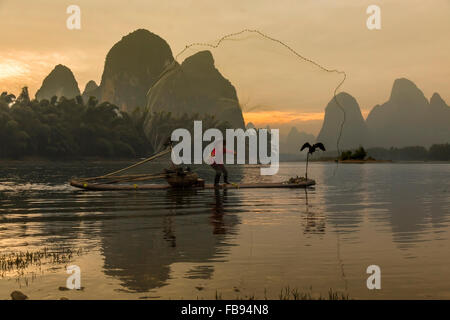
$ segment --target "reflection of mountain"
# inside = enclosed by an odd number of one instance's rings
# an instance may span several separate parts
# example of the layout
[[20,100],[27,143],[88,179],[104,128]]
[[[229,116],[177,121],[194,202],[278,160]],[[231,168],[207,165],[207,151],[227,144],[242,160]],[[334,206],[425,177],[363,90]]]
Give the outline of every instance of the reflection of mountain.
[[386,232],[383,227],[387,225],[392,229],[393,240],[400,246],[407,244],[414,244],[427,233],[438,230],[439,227],[447,225],[450,214],[450,203],[448,199],[448,192],[449,185],[443,182],[442,176],[446,171],[441,165],[405,164],[387,164],[382,166],[375,165],[370,167],[357,165],[339,166],[335,176],[327,174],[327,172],[322,170],[315,173],[318,180],[322,181],[328,190],[322,194],[323,198],[316,205],[325,205],[326,221],[328,226],[348,235],[359,231],[367,214],[369,220],[382,227],[381,232]]
[[371,196],[369,200],[372,203],[379,203],[378,207],[380,214],[372,217],[374,219],[384,221],[389,220],[392,228],[394,241],[398,243],[415,243],[428,228],[434,228],[447,221],[450,213],[450,207],[444,205],[448,200],[448,195],[445,191],[447,187],[439,182],[442,172],[438,165],[430,167],[418,165],[413,169],[410,168],[413,164],[397,165],[396,170],[390,170],[388,174],[382,173],[382,169],[372,172],[371,179],[377,184],[384,187],[377,188],[376,192],[369,193]]
[[365,168],[361,166],[350,167],[340,166],[335,176],[329,174],[322,177],[324,185],[329,186],[331,190],[323,195],[323,202],[326,207],[327,215],[327,224],[335,228],[344,233],[357,231],[363,220],[363,212],[365,200],[368,191],[366,179],[367,179]]
[[[102,233],[102,249],[104,257],[105,274],[119,278],[127,289],[134,291],[143,292],[165,285],[170,276],[170,264],[182,262],[203,263],[222,257],[226,254],[227,240],[230,233],[234,233],[239,220],[237,216],[227,213],[224,204],[227,200],[226,193],[220,192],[216,194],[207,193],[207,197],[211,197],[212,209],[206,208],[198,202],[200,195],[195,192],[173,191],[167,191],[164,207],[156,208],[146,213],[130,212],[122,219],[107,220],[103,222]],[[211,266],[200,265],[187,271],[185,278],[209,278],[214,271]]]

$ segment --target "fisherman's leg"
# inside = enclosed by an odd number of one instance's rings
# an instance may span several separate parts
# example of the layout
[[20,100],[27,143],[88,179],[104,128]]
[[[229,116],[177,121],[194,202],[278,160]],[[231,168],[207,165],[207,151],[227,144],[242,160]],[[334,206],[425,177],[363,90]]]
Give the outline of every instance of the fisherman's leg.
[[224,179],[224,183],[226,184],[230,184],[228,180],[228,172],[225,167],[226,166],[222,165],[222,169],[221,167],[223,173]]
[[213,165],[212,166],[216,173],[215,176],[214,185],[218,185],[220,181],[221,171],[217,164]]
[[214,185],[219,185],[220,181],[221,174],[220,172],[216,172],[214,183]]

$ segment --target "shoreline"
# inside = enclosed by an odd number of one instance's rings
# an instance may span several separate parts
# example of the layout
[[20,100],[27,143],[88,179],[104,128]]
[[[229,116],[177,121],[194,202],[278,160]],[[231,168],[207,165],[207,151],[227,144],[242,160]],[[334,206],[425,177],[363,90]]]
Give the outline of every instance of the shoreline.
[[[88,158],[66,159],[31,158],[17,159],[0,159],[0,164],[7,165],[32,163],[39,164],[64,163],[136,163],[146,158],[118,158],[114,159],[106,158]],[[421,163],[435,163],[450,164],[450,161],[428,160],[341,160],[337,161],[333,159],[310,159],[309,163],[339,163],[346,164],[385,163],[404,163],[408,164]],[[306,160],[298,159],[294,159],[290,160],[280,160],[279,163],[294,163],[299,162],[306,163]],[[229,164],[232,166],[237,164]]]
[[[337,160],[339,161],[333,160],[314,160],[310,162],[329,162],[348,163],[356,163],[360,164],[367,163],[391,163],[395,161],[391,160]],[[419,162],[427,162],[425,161],[416,161]]]
[[144,157],[136,158],[113,158],[115,159],[107,158],[99,158],[95,157],[89,158],[50,158],[30,157],[19,159],[0,159],[0,164],[7,163],[12,163],[10,164],[19,163],[28,163],[32,162],[39,163],[66,163],[87,162],[91,163],[102,162],[137,162],[145,159]]

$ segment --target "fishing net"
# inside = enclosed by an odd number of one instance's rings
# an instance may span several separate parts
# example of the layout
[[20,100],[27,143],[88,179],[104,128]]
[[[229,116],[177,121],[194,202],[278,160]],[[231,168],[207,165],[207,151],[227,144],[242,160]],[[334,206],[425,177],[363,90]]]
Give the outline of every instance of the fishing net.
[[[199,54],[213,59],[212,66],[235,87],[236,93],[233,97],[224,99],[224,103],[236,104],[242,112],[247,127],[280,129],[280,141],[289,137],[291,129],[313,133],[316,137],[324,116],[324,106],[333,99],[344,115],[338,126],[336,146],[328,146],[328,149],[340,151],[339,143],[345,122],[345,110],[336,96],[346,79],[345,72],[328,66],[293,47],[287,41],[281,40],[257,30],[244,29],[238,32],[225,35],[214,40],[189,44],[176,55],[174,61],[167,64],[166,68],[148,91],[148,118],[145,122],[145,129],[157,156],[149,158],[127,168],[101,176],[83,180],[89,182],[113,184],[118,183],[139,183],[150,180],[167,179],[169,174],[184,175],[192,169],[178,168],[172,164],[165,142],[174,129],[192,126],[191,120],[201,120],[206,124],[204,128],[221,126],[221,113],[206,117],[195,114],[190,116],[184,115],[174,121],[170,113],[154,112],[157,108],[165,110],[170,103],[170,95],[161,99],[161,92],[166,91],[174,82],[173,77],[183,73],[183,66],[186,61]],[[284,145],[285,149],[299,149],[303,141],[298,141],[298,145]],[[196,169],[205,172],[205,165],[195,165]],[[190,90],[188,82],[180,90]],[[208,88],[204,88],[203,95],[208,96]],[[211,51],[212,56],[204,54],[205,50]],[[170,94],[177,95],[177,91]]]
[[308,132],[317,137],[324,117],[324,108],[333,98],[343,115],[337,126],[338,128],[336,145],[328,146],[328,150],[340,150],[340,138],[345,121],[345,110],[336,96],[342,87],[346,79],[345,72],[329,66],[317,58],[311,58],[299,48],[294,48],[289,42],[274,37],[258,30],[245,29],[238,32],[225,35],[214,40],[189,44],[176,55],[176,60],[181,63],[201,51],[210,50],[214,58],[214,64],[221,74],[233,84],[237,91],[238,102],[242,110],[246,124],[250,123],[258,128],[279,128],[281,140],[286,138],[293,126],[300,131]]

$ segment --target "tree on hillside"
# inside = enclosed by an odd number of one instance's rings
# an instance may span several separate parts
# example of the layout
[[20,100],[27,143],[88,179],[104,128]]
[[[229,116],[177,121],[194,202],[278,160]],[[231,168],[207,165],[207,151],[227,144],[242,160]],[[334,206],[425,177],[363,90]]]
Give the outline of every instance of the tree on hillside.
[[203,129],[214,127],[223,130],[230,126],[225,122],[221,122],[212,116],[184,115],[180,117],[174,117],[169,113],[162,112],[149,115],[148,108],[138,108],[130,114],[119,110],[117,106],[107,102],[99,104],[95,97],[91,97],[85,105],[80,96],[69,99],[64,97],[38,100],[30,100],[26,86],[16,100],[14,95],[3,92],[0,96],[0,158],[18,158],[28,156],[34,156],[54,158],[81,157],[143,157],[153,153],[161,148],[174,129],[179,128],[185,128],[192,130],[193,120],[203,120]]
[[366,150],[361,146],[360,147],[352,152],[351,150],[344,151],[341,153],[340,160],[363,160],[366,158],[367,154]]
[[429,152],[429,156],[430,160],[443,161],[450,161],[450,144],[448,143],[446,144],[436,144],[431,146]]

